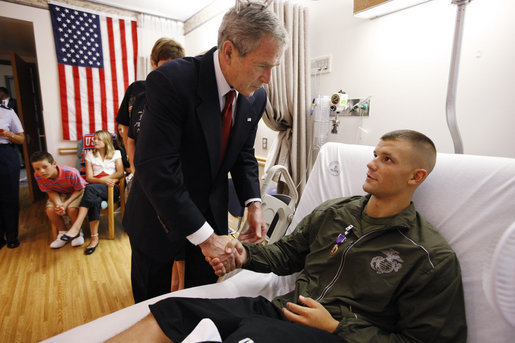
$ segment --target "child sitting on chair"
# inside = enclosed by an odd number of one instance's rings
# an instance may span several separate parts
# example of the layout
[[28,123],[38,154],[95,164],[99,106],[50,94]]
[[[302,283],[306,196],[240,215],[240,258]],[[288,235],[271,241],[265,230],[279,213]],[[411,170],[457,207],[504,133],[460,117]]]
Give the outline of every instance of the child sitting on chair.
[[85,250],[85,254],[89,255],[93,253],[98,245],[98,228],[102,201],[107,201],[108,197],[108,187],[114,187],[114,197],[116,200],[119,196],[119,190],[116,183],[124,174],[122,160],[120,151],[115,149],[113,143],[112,136],[108,131],[96,131],[93,140],[95,149],[86,151],[85,162],[86,160],[86,181],[89,183],[84,192],[80,205],[77,218],[70,229],[60,239],[66,242],[71,241],[80,235],[80,229],[85,218],[88,214],[91,236],[91,242]]
[[[38,151],[33,153],[30,159],[32,165],[35,171],[34,175],[41,191],[47,193],[48,199],[46,206],[46,214],[53,225],[57,228],[58,232],[57,239],[50,244],[50,248],[57,249],[64,246],[67,243],[59,238],[66,232],[66,227],[63,216],[68,215],[73,222],[77,219],[78,209],[86,184],[76,169],[71,167],[57,165],[53,157],[49,152]],[[71,241],[72,246],[81,246],[84,242],[82,232]]]

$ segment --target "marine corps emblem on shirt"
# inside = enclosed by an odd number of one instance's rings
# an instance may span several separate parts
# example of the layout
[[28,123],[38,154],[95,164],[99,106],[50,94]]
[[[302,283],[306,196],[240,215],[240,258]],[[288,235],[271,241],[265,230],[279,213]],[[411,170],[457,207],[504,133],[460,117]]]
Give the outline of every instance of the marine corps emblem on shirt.
[[388,249],[390,250],[386,250],[380,251],[387,257],[377,256],[372,259],[370,265],[372,269],[376,271],[377,274],[381,274],[395,272],[399,271],[401,269],[403,261],[398,252],[392,249]]

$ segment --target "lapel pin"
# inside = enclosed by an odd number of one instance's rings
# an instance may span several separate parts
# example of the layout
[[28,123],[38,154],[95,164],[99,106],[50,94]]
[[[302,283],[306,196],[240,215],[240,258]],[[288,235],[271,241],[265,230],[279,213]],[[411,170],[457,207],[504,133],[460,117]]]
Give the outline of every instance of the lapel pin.
[[248,117],[247,120],[247,122],[251,122],[252,120],[252,118]]

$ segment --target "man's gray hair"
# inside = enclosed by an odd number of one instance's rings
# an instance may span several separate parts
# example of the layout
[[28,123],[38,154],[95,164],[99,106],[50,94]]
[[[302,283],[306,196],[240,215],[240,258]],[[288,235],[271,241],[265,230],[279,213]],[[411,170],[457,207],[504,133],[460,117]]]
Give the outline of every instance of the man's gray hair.
[[277,41],[279,46],[284,47],[288,42],[288,34],[281,20],[271,11],[267,9],[262,9],[262,6],[252,5],[238,10],[234,7],[225,14],[218,33],[218,49],[221,50],[223,43],[227,40],[232,42],[242,57],[254,51],[258,46],[263,35],[268,35]]

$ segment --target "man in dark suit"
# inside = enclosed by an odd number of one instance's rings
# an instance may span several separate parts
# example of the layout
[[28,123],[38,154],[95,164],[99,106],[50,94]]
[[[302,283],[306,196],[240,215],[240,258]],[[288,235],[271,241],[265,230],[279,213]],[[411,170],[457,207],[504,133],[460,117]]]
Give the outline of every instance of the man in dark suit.
[[[240,10],[232,9],[225,15],[219,31],[218,46],[202,56],[172,60],[149,74],[146,83],[147,101],[135,152],[135,177],[127,206],[123,223],[131,241],[132,255],[131,277],[134,297],[136,302],[169,292],[173,260],[180,251],[185,251],[185,286],[190,287],[215,282],[216,276],[204,258],[222,255],[229,238],[227,234],[228,172],[231,173],[240,202],[248,207],[249,230],[240,236],[242,240],[257,242],[264,238],[266,227],[262,216],[257,164],[253,147],[258,124],[266,105],[266,94],[261,85],[270,82],[271,69],[279,64],[288,36],[280,20],[271,12],[258,6],[252,5]],[[226,95],[232,92],[236,94],[235,99],[226,101]]]

